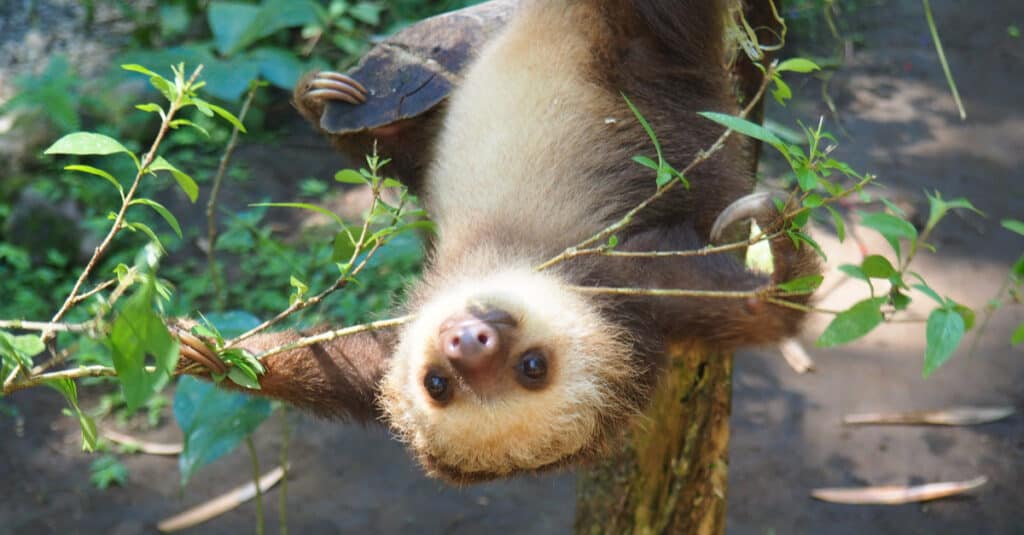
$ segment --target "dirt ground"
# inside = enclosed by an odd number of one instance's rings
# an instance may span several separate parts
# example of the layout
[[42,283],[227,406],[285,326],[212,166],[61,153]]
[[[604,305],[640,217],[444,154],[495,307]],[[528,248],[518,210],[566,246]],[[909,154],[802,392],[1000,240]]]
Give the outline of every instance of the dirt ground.
[[[729,534],[810,533],[1024,533],[1024,352],[1009,346],[1010,332],[1024,317],[1021,306],[997,313],[972,356],[964,349],[927,381],[920,376],[925,342],[922,323],[891,324],[853,345],[833,350],[814,349],[812,341],[828,318],[814,318],[804,339],[818,365],[815,374],[796,376],[773,349],[740,352],[736,361],[727,526]],[[1012,261],[1024,250],[1024,240],[999,228],[999,219],[1024,215],[1024,39],[1008,35],[1007,25],[1024,26],[1024,2],[999,0],[975,6],[946,0],[934,2],[937,20],[969,117],[959,120],[929,38],[918,1],[887,2],[856,14],[863,42],[829,86],[844,132],[820,98],[820,82],[810,79],[794,87],[797,103],[789,109],[772,108],[769,116],[786,125],[824,115],[841,142],[837,157],[858,169],[877,172],[889,195],[927,214],[922,189],[939,189],[946,198],[968,196],[989,218],[953,216],[933,235],[939,254],[921,254],[915,265],[934,286],[977,308],[998,292]],[[566,533],[572,529],[575,477],[569,473],[454,489],[423,477],[398,445],[383,430],[328,423],[292,413],[291,473],[288,483],[288,523],[292,533]],[[64,402],[51,391],[34,389],[11,397],[22,417],[0,417],[0,533],[151,533],[157,521],[246,481],[251,467],[243,449],[204,469],[184,491],[180,489],[175,458],[124,456],[131,475],[126,486],[97,492],[88,484],[89,457],[79,452],[78,430],[70,419],[58,417]],[[984,475],[990,482],[970,495],[925,504],[896,506],[843,506],[814,501],[808,493],[814,487],[963,480]],[[1012,405],[1019,413],[1001,422],[970,428],[879,427],[853,428],[840,426],[842,416],[850,412],[941,408],[960,405]],[[189,533],[252,532],[255,521],[251,502]],[[837,308],[864,297],[861,286],[837,279],[826,280],[822,307]],[[334,163],[320,156],[323,146],[300,139],[287,162],[313,161],[301,176],[326,172]],[[817,233],[832,266],[858,260],[858,248],[823,231]],[[280,412],[255,437],[265,467],[275,461],[280,441]],[[240,156],[281,183],[295,179],[295,165],[259,166],[262,149],[249,146]],[[266,493],[267,523],[275,531],[280,486]],[[173,422],[166,421],[146,439],[172,441],[180,439]],[[873,251],[889,248],[868,229],[857,232]]]

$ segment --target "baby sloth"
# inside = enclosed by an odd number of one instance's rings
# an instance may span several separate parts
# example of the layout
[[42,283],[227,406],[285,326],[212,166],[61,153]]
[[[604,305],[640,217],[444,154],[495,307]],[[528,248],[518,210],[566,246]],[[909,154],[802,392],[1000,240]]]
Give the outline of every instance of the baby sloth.
[[[723,129],[696,114],[701,111],[735,112],[735,95],[725,59],[723,30],[726,0],[522,0],[504,28],[482,48],[432,122],[438,131],[413,152],[424,155],[424,176],[400,176],[416,189],[437,227],[423,274],[402,311],[416,316],[403,328],[356,335],[269,356],[259,392],[329,416],[384,421],[406,442],[429,474],[460,484],[567,465],[595,457],[650,398],[670,343],[695,336],[724,347],[773,342],[796,333],[802,313],[761,300],[642,297],[580,291],[580,287],[629,287],[772,292],[772,285],[819,272],[814,253],[782,236],[771,241],[775,270],[770,277],[751,273],[733,256],[626,258],[586,254],[539,271],[535,267],[612,224],[656,191],[653,173],[630,158],[654,152],[649,139],[621,95],[627,95],[656,131],[666,160],[683,166],[715,141]],[[766,195],[743,196],[752,188],[747,150],[737,136],[687,176],[691,188],[676,187],[638,213],[618,235],[617,251],[695,250],[715,240],[731,222],[752,217],[769,232],[783,227],[774,205]],[[345,75],[321,72],[308,76],[296,90],[296,103],[305,116],[317,122],[327,106],[358,106],[368,96],[359,82]],[[299,338],[295,332],[255,336],[241,344],[256,352]],[[379,132],[368,131],[399,150],[408,121]],[[184,353],[209,352],[199,344]],[[786,298],[804,304],[807,295]]]

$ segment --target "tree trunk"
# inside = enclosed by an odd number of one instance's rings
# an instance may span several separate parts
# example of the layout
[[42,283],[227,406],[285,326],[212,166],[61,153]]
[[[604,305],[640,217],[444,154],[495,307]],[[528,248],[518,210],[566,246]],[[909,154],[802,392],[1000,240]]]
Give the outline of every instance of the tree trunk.
[[576,534],[655,534],[670,533],[693,534],[719,534],[724,530],[732,361],[732,355],[720,353],[701,343],[695,341],[672,348],[669,368],[660,383],[647,410],[623,434],[621,451],[580,471],[577,490]]

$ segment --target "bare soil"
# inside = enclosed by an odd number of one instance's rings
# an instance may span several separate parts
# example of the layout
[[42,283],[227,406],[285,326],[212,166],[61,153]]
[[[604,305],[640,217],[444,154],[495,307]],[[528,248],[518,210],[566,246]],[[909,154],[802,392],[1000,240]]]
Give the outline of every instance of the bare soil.
[[[843,414],[865,411],[929,409],[961,405],[1010,405],[1024,411],[1024,353],[1009,346],[1010,332],[1024,317],[1024,308],[1007,307],[994,317],[972,356],[965,347],[927,381],[921,377],[924,343],[923,323],[890,324],[857,343],[835,350],[814,349],[813,340],[828,318],[814,318],[804,339],[818,366],[812,375],[796,376],[772,347],[736,355],[727,531],[736,534],[801,533],[1023,533],[1024,524],[1024,414],[989,425],[964,428],[886,427],[842,427]],[[843,131],[822,100],[820,82],[810,78],[794,87],[798,97],[789,109],[772,108],[768,115],[788,126],[796,117],[811,123],[822,114],[840,140],[837,158],[880,175],[885,193],[927,216],[924,188],[971,199],[989,217],[953,216],[933,235],[938,254],[922,253],[915,264],[932,285],[977,308],[997,293],[1024,240],[999,228],[1000,218],[1024,216],[1024,41],[1008,35],[1007,25],[1024,26],[1024,2],[1004,0],[976,4],[936,0],[936,18],[969,115],[961,122],[954,108],[917,1],[890,1],[855,14],[863,41],[829,85]],[[291,471],[287,492],[289,527],[293,533],[566,533],[572,529],[575,476],[568,472],[458,489],[425,478],[384,430],[326,422],[292,413]],[[21,391],[4,402],[14,404],[21,416],[0,416],[0,533],[152,533],[158,520],[204,501],[248,480],[251,468],[243,448],[202,471],[182,491],[175,459],[141,455],[123,457],[131,473],[126,486],[97,492],[87,481],[90,457],[80,452],[77,425],[60,414],[64,402],[50,390]],[[808,493],[815,487],[962,480],[986,475],[990,483],[970,495],[923,504],[895,506],[843,506],[814,501]],[[264,191],[283,192],[299,177],[326,175],[336,162],[324,144],[302,136],[273,148],[274,158],[266,159],[267,148],[251,145],[240,153]],[[249,503],[189,532],[229,533],[254,531],[254,505]],[[843,307],[865,296],[857,281],[826,280],[822,307]],[[276,461],[281,440],[279,414],[255,436],[264,469]],[[841,245],[827,230],[816,233],[829,256],[829,266],[858,261],[860,252],[852,239]],[[176,442],[181,436],[169,416],[144,439]],[[265,494],[268,530],[275,531],[280,486]],[[872,251],[888,251],[888,245],[863,227],[856,232]],[[781,167],[768,156],[766,176]],[[82,389],[86,406],[98,393]],[[913,311],[922,318],[928,311],[922,306]]]

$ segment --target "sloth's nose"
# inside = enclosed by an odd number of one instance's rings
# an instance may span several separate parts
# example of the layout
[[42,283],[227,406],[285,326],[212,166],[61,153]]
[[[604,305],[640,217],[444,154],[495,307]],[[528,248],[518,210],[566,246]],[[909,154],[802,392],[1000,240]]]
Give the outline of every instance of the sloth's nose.
[[445,322],[441,330],[440,337],[441,351],[460,372],[472,372],[488,368],[500,351],[501,342],[498,330],[487,322],[476,317],[470,317],[451,322]]

